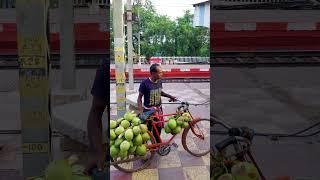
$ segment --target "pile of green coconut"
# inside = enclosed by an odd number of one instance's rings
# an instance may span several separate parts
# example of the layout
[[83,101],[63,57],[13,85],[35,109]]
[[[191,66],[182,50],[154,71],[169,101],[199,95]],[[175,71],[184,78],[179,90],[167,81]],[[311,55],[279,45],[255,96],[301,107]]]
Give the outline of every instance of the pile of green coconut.
[[237,160],[227,161],[224,157],[224,156],[218,153],[212,153],[211,155],[210,170],[210,174],[211,180],[259,180],[259,173],[257,169],[254,164],[247,162]]
[[78,156],[74,155],[72,155],[67,159],[55,160],[50,162],[46,168],[42,175],[26,178],[29,180],[91,180],[90,176],[85,175],[85,167],[77,163],[79,160]]
[[164,128],[166,133],[168,134],[170,133],[174,135],[175,134],[177,134],[181,132],[182,128],[188,128],[189,126],[189,122],[193,121],[189,113],[183,113],[182,115],[178,114],[177,114],[174,116],[169,117],[168,122],[166,123]]
[[146,125],[141,123],[141,121],[134,112],[126,112],[124,117],[120,118],[117,120],[110,120],[110,156],[115,160],[119,159],[124,160],[130,155],[141,156],[145,156],[147,152],[147,141],[151,139],[148,133],[148,129]]

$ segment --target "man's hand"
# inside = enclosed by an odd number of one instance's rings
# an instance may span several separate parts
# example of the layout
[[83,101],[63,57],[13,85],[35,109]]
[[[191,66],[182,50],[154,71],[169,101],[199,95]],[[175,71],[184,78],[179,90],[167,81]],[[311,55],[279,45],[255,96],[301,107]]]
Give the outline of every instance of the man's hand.
[[173,102],[177,101],[177,98],[173,96],[171,96],[169,100],[169,102]]
[[169,98],[169,102],[174,102],[178,99],[177,98],[162,91],[161,93],[161,97],[162,96]]
[[138,115],[139,116],[143,114],[143,109],[140,110],[139,108],[137,116]]

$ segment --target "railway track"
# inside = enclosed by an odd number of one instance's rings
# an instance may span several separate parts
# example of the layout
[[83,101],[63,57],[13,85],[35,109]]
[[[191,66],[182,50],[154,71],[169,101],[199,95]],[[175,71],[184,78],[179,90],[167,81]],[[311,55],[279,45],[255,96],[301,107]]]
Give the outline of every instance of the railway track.
[[[295,66],[320,66],[320,51],[303,51],[274,52],[270,52],[263,51],[259,52],[211,52],[210,61],[210,66],[213,67],[234,67],[232,66],[239,67],[243,66],[245,67],[250,66],[254,67],[258,66],[271,67],[284,66],[282,67]],[[88,69],[93,68],[97,68],[101,62],[107,59],[107,55],[103,54],[95,55],[84,54],[80,55],[76,55],[76,68],[84,68]],[[18,65],[17,56],[13,55],[0,55],[0,69],[18,69]],[[59,55],[51,55],[51,67],[55,69],[59,68]]]
[[[108,54],[78,54],[75,56],[76,60],[76,67],[79,68],[98,68],[102,61],[108,60]],[[18,63],[18,59],[17,55],[0,55],[0,69],[18,69],[19,65]],[[56,69],[60,68],[59,64],[59,55],[55,54],[51,54],[50,59],[50,63],[52,68]]]
[[[210,78],[183,78],[185,79],[179,78],[166,78],[161,80],[163,81],[161,82],[166,83],[207,83],[205,82],[209,83],[210,82]],[[134,83],[138,83],[143,82],[141,81],[145,79],[136,79],[135,78]],[[116,83],[115,79],[110,79],[110,83]],[[127,82],[128,84],[128,81]]]
[[232,66],[238,67],[242,67],[240,66],[246,67],[250,66],[254,67],[258,66],[269,67],[267,66],[274,67],[279,67],[284,66],[282,67],[295,66],[320,66],[320,52],[313,51],[307,52],[306,51],[302,52],[291,52],[286,52],[211,52],[210,65],[212,67],[229,67],[227,66],[234,67]]
[[[109,59],[108,54],[78,54],[75,56],[76,60],[76,67],[79,68],[96,68],[104,61],[112,60],[114,58],[110,58]],[[17,69],[19,64],[18,63],[18,59],[16,55],[0,55],[0,69]],[[55,54],[52,54],[50,58],[51,67],[55,69],[59,69],[60,68],[59,64],[59,55]],[[205,64],[209,64],[209,62],[192,61],[188,62],[186,60],[184,61],[179,62],[181,61],[176,62],[176,65],[180,64],[183,65],[189,65],[196,64],[194,65]],[[114,61],[111,61],[112,64],[114,64]]]

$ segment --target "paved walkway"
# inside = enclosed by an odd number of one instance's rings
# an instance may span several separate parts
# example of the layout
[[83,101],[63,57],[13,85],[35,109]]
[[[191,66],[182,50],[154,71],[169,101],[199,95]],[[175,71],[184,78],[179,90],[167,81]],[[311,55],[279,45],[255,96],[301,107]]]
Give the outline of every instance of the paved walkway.
[[[174,139],[174,142],[178,144],[178,149],[170,152],[167,156],[161,156],[156,154],[150,166],[146,169],[135,173],[129,174],[121,172],[113,167],[111,167],[111,180],[162,180],[166,179],[185,180],[198,180],[209,179],[210,176],[209,171],[209,155],[202,157],[195,157],[187,153],[183,148],[181,141],[181,134]],[[184,101],[196,104],[207,102],[210,98],[210,89],[209,83],[193,83],[189,84],[183,83],[167,83],[163,85],[163,90],[168,93]],[[190,111],[197,117],[209,118],[209,104],[201,106],[190,106]],[[163,103],[168,103],[163,105],[164,113],[174,113],[177,106],[177,104],[169,104],[167,99],[163,97]],[[115,84],[111,84],[111,103],[115,98]],[[130,103],[136,103],[136,99],[137,93],[132,95],[128,95]],[[172,136],[167,134],[163,131],[161,135],[162,139],[167,140]],[[111,115],[115,116],[116,112],[115,105],[111,105]],[[135,84],[135,90],[137,91],[139,84]],[[197,145],[191,141],[187,143]]]
[[[258,132],[269,133],[292,133],[307,127],[312,124],[320,121],[320,82],[319,78],[314,78],[320,76],[320,67],[266,68],[253,68],[249,69],[241,68],[213,68],[214,83],[211,84],[211,89],[214,96],[211,106],[211,112],[219,116],[227,123],[237,126],[248,126],[254,129]],[[253,148],[257,159],[268,180],[280,175],[288,175],[295,178],[301,177],[318,180],[320,176],[317,163],[320,159],[318,155],[320,146],[319,140],[319,136],[308,138],[289,138],[274,142],[268,140],[257,136]],[[313,132],[318,130],[320,128],[316,128]],[[212,135],[211,140],[215,139]]]
[[[181,134],[173,140],[178,144],[178,149],[172,151],[166,156],[161,156],[155,153],[155,158],[153,159],[151,164],[148,168],[131,174],[122,172],[118,170],[113,167],[110,168],[111,174],[111,180],[164,180],[168,179],[183,180],[204,180],[210,178],[210,163],[209,154],[202,157],[195,157],[193,156],[183,149],[181,142]],[[163,130],[161,137],[166,140],[172,136],[170,135],[166,135]],[[193,141],[188,143],[194,143]]]

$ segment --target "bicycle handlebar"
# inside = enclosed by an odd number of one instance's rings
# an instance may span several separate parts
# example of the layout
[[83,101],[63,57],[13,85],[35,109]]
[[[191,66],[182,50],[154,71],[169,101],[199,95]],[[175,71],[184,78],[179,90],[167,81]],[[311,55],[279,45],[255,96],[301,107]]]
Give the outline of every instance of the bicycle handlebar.
[[181,105],[180,105],[176,108],[180,111],[182,109],[184,111],[188,109],[189,105],[189,103],[187,102],[182,101],[178,99],[175,100],[181,103]]
[[170,98],[169,102],[178,102],[181,104],[176,108],[180,110],[182,108],[187,109],[188,108],[190,104],[188,102],[184,101],[182,101],[176,98],[174,101],[171,99]]

